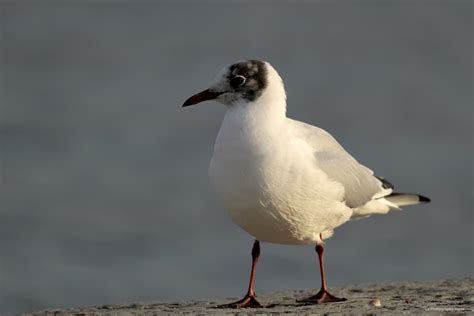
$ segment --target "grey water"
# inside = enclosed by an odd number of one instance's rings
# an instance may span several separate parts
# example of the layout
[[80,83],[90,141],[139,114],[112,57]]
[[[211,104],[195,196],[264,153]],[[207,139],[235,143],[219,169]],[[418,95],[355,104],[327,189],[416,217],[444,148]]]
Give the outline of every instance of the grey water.
[[[1,315],[40,309],[121,303],[137,301],[236,297],[243,294],[247,286],[252,238],[230,221],[211,193],[206,170],[225,107],[209,102],[183,110],[181,103],[192,94],[205,88],[222,66],[240,59],[253,58],[270,61],[284,78],[288,97],[288,115],[328,130],[361,162],[391,181],[398,191],[419,193],[432,198],[432,203],[344,224],[327,243],[327,270],[329,286],[359,283],[428,280],[473,275],[473,29],[471,1],[336,1],[264,2],[78,1],[5,1],[0,3],[0,159],[1,163],[0,218],[0,311]],[[319,287],[319,274],[313,246],[294,247],[263,244],[255,286],[258,293],[291,289]]]

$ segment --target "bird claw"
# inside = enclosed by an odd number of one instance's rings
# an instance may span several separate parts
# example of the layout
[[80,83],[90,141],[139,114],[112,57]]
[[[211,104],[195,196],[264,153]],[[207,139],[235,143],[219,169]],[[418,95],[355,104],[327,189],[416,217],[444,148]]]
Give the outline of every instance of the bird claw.
[[227,304],[219,305],[218,308],[260,308],[264,307],[257,301],[255,295],[246,295],[243,299]]
[[331,294],[326,290],[325,289],[321,289],[317,294],[307,298],[300,300],[298,300],[298,302],[310,304],[318,304],[336,302],[340,302],[348,300],[345,298],[339,298]]

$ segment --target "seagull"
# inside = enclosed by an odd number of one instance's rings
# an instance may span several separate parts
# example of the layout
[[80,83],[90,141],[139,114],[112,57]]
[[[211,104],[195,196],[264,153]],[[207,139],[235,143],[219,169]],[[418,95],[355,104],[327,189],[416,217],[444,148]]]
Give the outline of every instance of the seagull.
[[235,308],[248,307],[262,307],[256,297],[254,286],[256,267],[260,254],[260,242],[289,245],[314,245],[319,261],[321,287],[317,294],[299,301],[306,304],[315,304],[346,301],[329,293],[324,272],[324,240],[333,235],[334,229],[352,219],[367,217],[374,214],[385,214],[392,210],[399,210],[401,206],[428,203],[430,199],[419,194],[396,193],[390,182],[375,175],[373,171],[358,162],[327,132],[323,129],[286,117],[286,93],[282,79],[270,63],[258,60],[242,60],[223,68],[211,83],[209,88],[188,98],[182,106],[186,107],[208,100],[213,100],[228,106],[215,142],[214,150],[209,169],[210,182],[218,198],[232,220],[255,239],[251,252],[252,261],[249,285],[246,295],[240,300],[223,306]]

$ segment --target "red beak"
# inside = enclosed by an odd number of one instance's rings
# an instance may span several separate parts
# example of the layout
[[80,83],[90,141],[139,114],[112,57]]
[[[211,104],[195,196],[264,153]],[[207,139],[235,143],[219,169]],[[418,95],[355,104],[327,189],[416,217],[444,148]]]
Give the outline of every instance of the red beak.
[[187,99],[182,106],[185,107],[199,103],[208,100],[212,100],[217,98],[223,92],[215,92],[211,91],[207,89],[194,95]]

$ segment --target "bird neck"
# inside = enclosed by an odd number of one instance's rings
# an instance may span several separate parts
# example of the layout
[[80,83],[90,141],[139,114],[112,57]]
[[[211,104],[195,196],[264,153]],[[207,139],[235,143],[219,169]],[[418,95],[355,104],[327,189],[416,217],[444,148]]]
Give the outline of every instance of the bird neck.
[[281,129],[282,124],[286,118],[286,102],[283,100],[273,98],[269,100],[265,100],[263,94],[258,100],[251,102],[235,104],[228,109],[224,121],[243,131],[246,131],[252,133],[269,133],[273,134]]
[[286,95],[282,79],[272,67],[269,67],[268,72],[268,85],[260,96],[255,100],[251,102],[246,101],[238,102],[229,107],[226,116],[235,120],[239,121],[247,128],[263,130],[269,129],[272,130],[277,131],[279,126],[286,118]]

